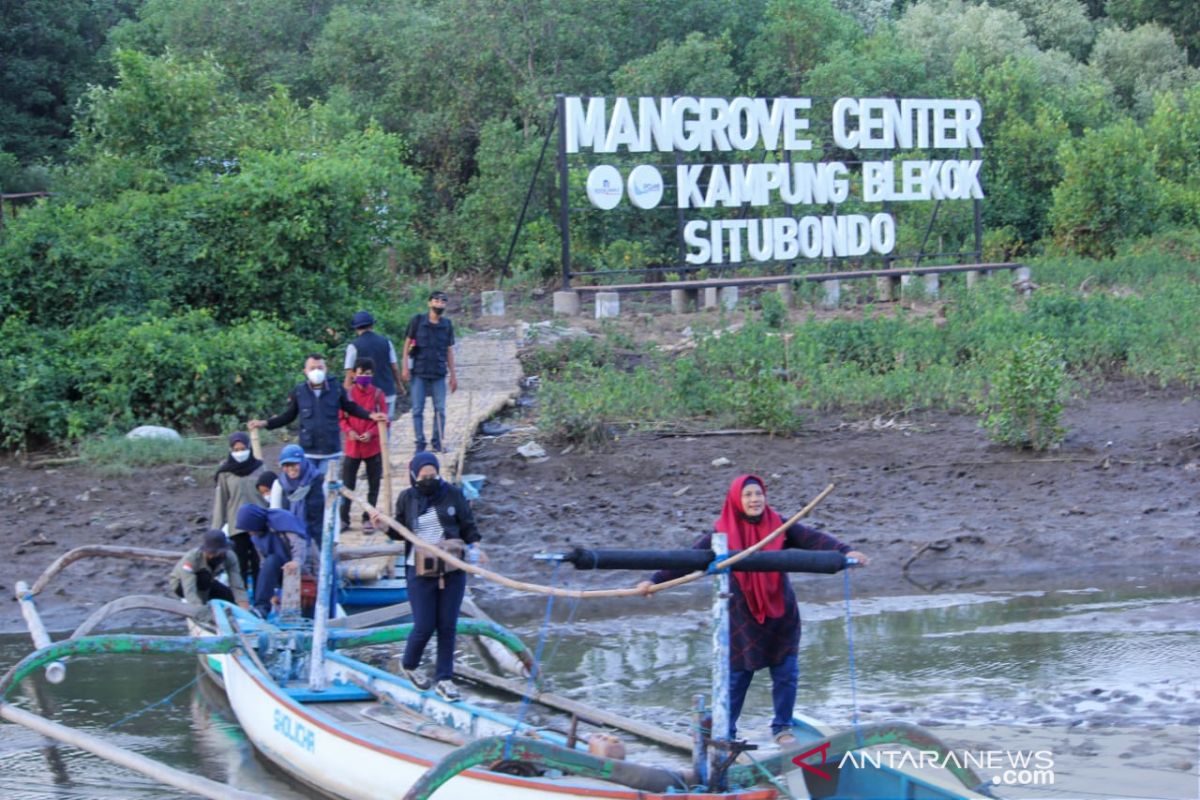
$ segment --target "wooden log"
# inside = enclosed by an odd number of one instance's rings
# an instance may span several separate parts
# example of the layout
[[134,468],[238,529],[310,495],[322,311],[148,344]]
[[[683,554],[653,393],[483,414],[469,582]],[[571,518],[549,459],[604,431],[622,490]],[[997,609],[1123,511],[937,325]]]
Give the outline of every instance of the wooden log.
[[386,556],[399,556],[404,554],[405,546],[399,543],[395,544],[389,544],[355,547],[339,548],[336,555],[337,561],[346,561],[367,559]]
[[255,459],[262,460],[262,449],[259,432],[259,428],[250,428],[249,433],[252,455]]
[[291,620],[298,619],[301,615],[301,572],[298,568],[294,573],[285,570],[283,575],[279,614],[281,620]]
[[[530,669],[514,654],[500,643],[488,637],[477,637],[478,642],[497,666],[504,672],[527,679],[530,675]],[[468,593],[464,598],[461,608],[464,614],[470,617],[491,622],[495,622],[488,614],[478,607]]]
[[525,697],[544,706],[576,715],[590,722],[622,730],[647,740],[652,741],[680,750],[690,752],[692,745],[691,736],[674,732],[547,692],[532,691],[526,682],[502,678],[466,665],[456,664],[455,673],[478,683],[509,692],[519,697]]
[[409,603],[405,602],[386,606],[330,620],[328,624],[330,628],[361,629],[384,624],[394,619],[411,615],[411,608]]
[[395,500],[392,483],[390,457],[389,424],[381,421],[377,423],[378,433],[382,451],[382,483],[384,502],[384,508],[390,509],[394,508]]
[[239,790],[229,785],[179,770],[102,740],[90,734],[63,725],[6,703],[0,703],[0,717],[53,739],[94,754],[106,760],[140,773],[164,784],[178,788],[188,793],[216,800],[271,800],[268,796]]

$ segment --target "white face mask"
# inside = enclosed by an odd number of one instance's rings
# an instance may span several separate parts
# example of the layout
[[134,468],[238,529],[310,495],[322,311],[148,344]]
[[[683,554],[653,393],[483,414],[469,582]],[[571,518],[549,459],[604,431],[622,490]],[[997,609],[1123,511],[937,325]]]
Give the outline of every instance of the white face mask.
[[238,451],[231,451],[231,456],[234,461],[242,463],[248,460],[251,454],[249,450],[242,450]]
[[318,385],[323,384],[326,378],[325,370],[317,368],[307,373],[308,377],[309,383],[313,385]]

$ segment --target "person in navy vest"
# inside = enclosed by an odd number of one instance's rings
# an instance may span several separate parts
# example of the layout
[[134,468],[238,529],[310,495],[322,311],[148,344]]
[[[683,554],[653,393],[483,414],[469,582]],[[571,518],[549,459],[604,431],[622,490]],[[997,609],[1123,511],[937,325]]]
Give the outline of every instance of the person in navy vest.
[[394,419],[398,392],[403,383],[396,350],[391,340],[373,330],[376,319],[366,310],[354,314],[351,324],[357,336],[346,348],[343,388],[350,393],[356,376],[355,369],[358,359],[369,358],[375,366],[372,376],[372,383],[381,390],[386,398],[389,420]]
[[426,398],[433,398],[434,420],[430,443],[434,452],[441,452],[444,444],[445,408],[448,384],[450,393],[457,390],[457,384],[453,346],[455,342],[452,322],[445,318],[447,299],[446,292],[434,291],[429,296],[428,313],[415,315],[407,328],[402,365],[402,379],[407,382],[411,379],[411,400],[416,452],[425,451],[424,409]]
[[263,428],[274,429],[287,425],[299,418],[299,443],[309,461],[325,475],[328,462],[338,460],[342,455],[342,439],[338,415],[339,409],[356,418],[387,422],[387,413],[371,413],[351,401],[341,385],[327,379],[325,357],[311,353],[303,364],[306,380],[289,391],[287,406],[284,411],[266,420],[259,419],[251,420],[246,424],[249,429]]

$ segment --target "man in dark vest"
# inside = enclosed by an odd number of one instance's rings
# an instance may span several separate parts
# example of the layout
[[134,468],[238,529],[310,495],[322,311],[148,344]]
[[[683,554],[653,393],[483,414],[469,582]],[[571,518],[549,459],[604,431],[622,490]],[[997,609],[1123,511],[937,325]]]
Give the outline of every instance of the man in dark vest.
[[390,339],[374,331],[375,320],[368,311],[359,311],[353,316],[351,324],[357,336],[346,348],[343,388],[350,393],[355,377],[355,367],[359,358],[368,358],[374,363],[372,376],[374,386],[382,390],[387,402],[389,420],[394,419],[398,390],[402,383],[396,350]]
[[449,392],[457,391],[457,384],[453,346],[455,342],[452,323],[445,316],[447,297],[445,292],[433,291],[428,300],[429,313],[415,315],[408,326],[402,363],[402,380],[411,382],[411,399],[416,453],[425,450],[426,444],[423,415],[426,397],[433,398],[434,422],[430,443],[434,452],[440,452],[444,444],[445,410],[448,377]]
[[342,457],[342,441],[338,413],[340,409],[353,417],[387,422],[387,413],[370,413],[349,399],[341,385],[327,379],[325,357],[311,353],[306,359],[304,367],[305,380],[289,392],[287,406],[284,411],[266,420],[256,419],[248,422],[247,427],[253,429],[259,428],[276,429],[300,418],[299,443],[310,462],[324,474],[329,461],[334,461]]

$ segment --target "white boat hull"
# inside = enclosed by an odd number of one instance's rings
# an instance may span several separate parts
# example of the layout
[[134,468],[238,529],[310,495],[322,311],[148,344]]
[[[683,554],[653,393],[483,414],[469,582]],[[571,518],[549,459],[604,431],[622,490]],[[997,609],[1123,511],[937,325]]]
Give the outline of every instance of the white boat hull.
[[[301,704],[286,695],[242,652],[228,656],[223,666],[227,696],[247,736],[262,754],[294,777],[329,794],[348,800],[400,799],[438,758],[400,750],[383,742],[351,731],[322,711],[321,704]],[[678,799],[682,796],[641,792],[598,781],[567,778],[523,778],[482,770],[468,770],[454,777],[437,791],[438,800],[533,800],[570,797],[626,798],[637,800],[660,797]],[[691,794],[689,798],[721,797],[742,800],[767,800],[778,795],[772,789],[759,789],[731,794]]]

